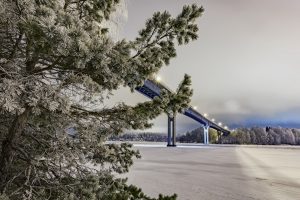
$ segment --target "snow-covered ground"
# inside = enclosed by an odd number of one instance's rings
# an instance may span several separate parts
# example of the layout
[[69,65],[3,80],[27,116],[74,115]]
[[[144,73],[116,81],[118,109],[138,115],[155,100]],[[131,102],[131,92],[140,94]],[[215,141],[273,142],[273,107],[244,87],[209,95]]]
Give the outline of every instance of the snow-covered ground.
[[141,151],[142,159],[136,160],[128,175],[129,182],[138,185],[143,188],[144,192],[152,196],[157,196],[159,193],[168,194],[178,193],[180,200],[229,200],[233,199],[250,200],[256,199],[281,200],[300,200],[300,148],[285,146],[256,146],[212,145],[208,146],[200,145],[184,145],[174,148],[166,148],[164,143],[138,143],[133,146]]

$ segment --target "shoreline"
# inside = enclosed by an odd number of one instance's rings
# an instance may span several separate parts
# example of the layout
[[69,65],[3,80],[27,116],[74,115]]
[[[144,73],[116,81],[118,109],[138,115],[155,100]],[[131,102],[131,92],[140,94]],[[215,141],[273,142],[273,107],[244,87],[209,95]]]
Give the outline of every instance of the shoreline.
[[[246,144],[212,144],[206,145],[202,143],[183,143],[177,142],[177,147],[230,147],[257,148],[265,148],[284,149],[300,149],[300,145],[266,145]],[[117,143],[115,144],[124,143],[128,143],[132,144],[137,147],[141,145],[143,145],[143,147],[152,146],[162,147],[166,147],[167,143],[168,142],[162,142],[142,141],[108,141],[105,143]]]

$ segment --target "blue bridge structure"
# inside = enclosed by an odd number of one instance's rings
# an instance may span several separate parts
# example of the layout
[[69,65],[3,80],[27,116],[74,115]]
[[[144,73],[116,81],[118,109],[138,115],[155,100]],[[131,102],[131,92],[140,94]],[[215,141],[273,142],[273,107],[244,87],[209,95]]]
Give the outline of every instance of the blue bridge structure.
[[[191,107],[188,107],[182,114],[196,121],[203,127],[204,131],[204,144],[209,144],[209,128],[211,128],[217,130],[218,134],[221,135],[225,135],[225,136],[230,134],[230,131],[220,126],[214,122],[204,116],[198,112],[198,111]],[[152,99],[157,96],[159,97],[163,89],[169,92],[173,92],[169,89],[163,84],[157,81],[151,80],[150,81],[149,79],[145,81],[143,86],[139,87],[136,88],[137,91],[149,98]],[[176,146],[176,116],[172,116],[168,115],[168,135],[167,146]]]

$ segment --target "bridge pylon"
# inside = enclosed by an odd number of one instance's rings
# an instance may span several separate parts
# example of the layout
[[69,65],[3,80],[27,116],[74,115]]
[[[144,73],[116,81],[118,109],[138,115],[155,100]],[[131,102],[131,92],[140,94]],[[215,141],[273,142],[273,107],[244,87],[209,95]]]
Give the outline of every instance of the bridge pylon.
[[203,126],[204,132],[204,144],[208,145],[209,143],[209,126]]
[[170,147],[176,147],[176,119],[175,115],[173,116],[168,115],[168,133],[167,146]]

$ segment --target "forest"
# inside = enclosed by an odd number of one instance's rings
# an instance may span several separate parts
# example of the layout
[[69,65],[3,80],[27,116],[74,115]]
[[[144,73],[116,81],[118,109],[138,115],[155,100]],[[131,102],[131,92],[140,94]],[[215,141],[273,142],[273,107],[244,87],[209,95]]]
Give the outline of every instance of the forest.
[[[218,132],[212,129],[209,130],[209,137],[210,143],[217,144],[245,144],[268,145],[300,145],[300,130],[291,128],[271,127],[264,127],[266,128],[258,127],[254,127],[250,128],[238,128],[233,131],[227,136],[219,135]],[[148,132],[132,133],[128,132],[118,136],[113,136],[108,140],[117,141],[115,140],[126,141],[138,141],[161,142],[167,142],[167,133],[158,133]],[[199,128],[193,130],[177,136],[177,142],[184,143],[203,143],[203,128],[199,127]]]
[[[300,145],[300,130],[291,128],[271,127],[264,127],[266,128],[258,127],[254,127],[250,128],[240,128],[236,129],[229,134],[231,135],[225,136],[219,136],[216,131],[212,130],[209,131],[210,143],[227,144],[246,144],[269,145],[279,145],[283,144],[288,145]],[[184,135],[179,137],[177,141],[191,143],[195,142],[199,143],[203,142],[203,128],[198,128],[194,130],[189,132]]]

